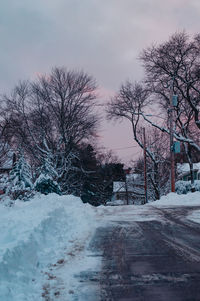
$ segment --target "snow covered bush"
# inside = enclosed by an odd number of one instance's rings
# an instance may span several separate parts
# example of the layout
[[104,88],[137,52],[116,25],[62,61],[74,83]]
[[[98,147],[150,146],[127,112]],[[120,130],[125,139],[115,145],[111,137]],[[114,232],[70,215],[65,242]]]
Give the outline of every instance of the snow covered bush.
[[30,167],[22,153],[19,158],[15,163],[9,175],[8,186],[6,190],[6,192],[12,199],[23,198],[31,191],[33,187]]
[[50,153],[48,153],[43,159],[43,163],[41,167],[39,172],[40,174],[38,178],[36,180],[34,186],[35,190],[41,193],[46,195],[50,193],[54,193],[61,194],[61,190],[59,185],[56,180],[58,176],[58,175],[53,165]]
[[[191,182],[189,181],[177,181],[175,185],[177,195],[178,194],[188,194],[186,193],[191,192],[191,187],[192,189]],[[194,183],[195,192],[196,191],[200,191],[200,180],[196,180]]]

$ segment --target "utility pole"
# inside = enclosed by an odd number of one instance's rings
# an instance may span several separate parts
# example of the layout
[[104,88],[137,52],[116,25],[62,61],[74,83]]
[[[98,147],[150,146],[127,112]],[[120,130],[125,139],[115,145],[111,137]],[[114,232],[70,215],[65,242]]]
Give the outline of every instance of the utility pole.
[[129,201],[128,190],[127,180],[127,176],[125,174],[125,187],[126,195],[126,199],[127,205],[129,205]]
[[170,126],[170,156],[171,174],[171,192],[175,192],[175,163],[174,146],[174,131],[173,126],[174,126],[173,122],[174,118],[173,109],[173,90],[174,76],[171,81],[170,90],[170,108],[169,112]]
[[144,149],[143,147],[144,153],[144,182],[145,198],[145,203],[149,202],[148,201],[147,196],[148,198],[147,193],[147,164],[146,149],[146,141],[145,128],[143,128],[143,137]]

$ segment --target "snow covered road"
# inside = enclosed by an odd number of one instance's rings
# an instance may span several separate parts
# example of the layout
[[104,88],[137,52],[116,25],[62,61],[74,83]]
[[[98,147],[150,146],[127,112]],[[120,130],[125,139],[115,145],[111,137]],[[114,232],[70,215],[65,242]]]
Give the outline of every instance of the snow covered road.
[[97,208],[82,203],[80,199],[72,196],[60,196],[53,194],[47,196],[37,195],[29,202],[17,201],[11,208],[0,203],[0,300],[5,301],[52,301],[56,300],[61,301],[152,301],[200,301],[200,192],[191,194],[185,195],[168,194],[159,201],[143,206],[101,206]]
[[78,276],[81,283],[79,290],[79,298],[73,300],[90,301],[159,301],[200,301],[200,225],[191,220],[191,216],[200,209],[197,202],[195,207],[191,206],[170,206],[170,204],[162,206],[146,206],[135,208],[132,206],[127,206],[112,208],[111,207],[102,209],[103,213],[103,221],[102,226],[97,229],[89,248],[93,255],[101,258],[102,262],[101,271],[93,270],[83,272]]

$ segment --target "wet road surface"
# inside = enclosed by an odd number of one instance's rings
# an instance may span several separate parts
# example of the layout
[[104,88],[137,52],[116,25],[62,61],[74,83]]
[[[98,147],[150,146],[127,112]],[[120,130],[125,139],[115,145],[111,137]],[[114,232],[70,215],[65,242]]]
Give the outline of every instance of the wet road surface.
[[82,301],[180,301],[200,301],[200,224],[189,221],[185,217],[195,208],[189,207],[184,208],[153,209],[158,215],[158,220],[136,222],[129,220],[115,220],[103,227],[98,228],[90,244],[90,249],[94,254],[90,256],[102,256],[102,267],[101,272],[92,271],[83,273],[79,275],[82,286],[87,286],[92,288],[82,299],[76,299]]

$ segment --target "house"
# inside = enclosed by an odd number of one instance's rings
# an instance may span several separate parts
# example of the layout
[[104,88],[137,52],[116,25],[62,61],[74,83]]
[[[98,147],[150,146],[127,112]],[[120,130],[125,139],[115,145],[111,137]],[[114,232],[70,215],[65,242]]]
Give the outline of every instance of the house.
[[[184,164],[179,163],[178,162],[177,167],[178,180],[186,181],[190,181],[191,179],[189,163],[182,163]],[[200,161],[199,163],[195,163],[193,164],[194,174],[194,180],[200,180]]]
[[[0,160],[0,195],[4,194],[5,192],[6,187],[6,183],[7,183],[10,171],[11,171],[16,160],[16,156],[14,152],[11,150],[5,150],[5,147],[4,150],[5,152],[2,151],[1,153]],[[0,147],[0,152],[1,150],[1,145]]]
[[113,205],[124,204],[124,205],[129,204],[143,204],[145,199],[144,190],[144,184],[143,179],[142,179],[140,174],[137,174],[133,173],[131,174],[126,174],[126,180],[125,182],[121,182],[117,181],[113,182],[113,192],[112,203]]
[[5,155],[0,158],[0,175],[9,175],[9,174],[13,167],[13,163],[14,164],[16,160],[16,156],[14,152],[10,150],[5,154]]

